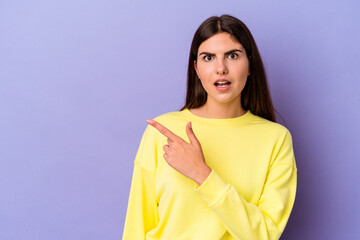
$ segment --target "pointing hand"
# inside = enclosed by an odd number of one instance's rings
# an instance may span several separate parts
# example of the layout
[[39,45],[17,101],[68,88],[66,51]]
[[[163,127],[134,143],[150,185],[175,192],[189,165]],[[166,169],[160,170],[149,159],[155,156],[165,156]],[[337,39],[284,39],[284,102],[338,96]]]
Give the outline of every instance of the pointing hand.
[[213,170],[206,164],[200,142],[196,137],[191,126],[191,121],[186,126],[186,132],[189,138],[190,144],[178,136],[158,122],[150,119],[146,122],[158,130],[162,134],[167,137],[168,144],[163,146],[164,152],[165,150],[164,158],[171,167],[185,176],[195,181],[199,185],[201,185]]

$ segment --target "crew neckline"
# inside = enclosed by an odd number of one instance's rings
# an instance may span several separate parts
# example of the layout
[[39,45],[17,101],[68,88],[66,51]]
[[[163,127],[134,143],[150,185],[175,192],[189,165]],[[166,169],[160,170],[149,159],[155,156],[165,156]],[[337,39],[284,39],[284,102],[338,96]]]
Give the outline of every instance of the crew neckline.
[[187,108],[186,108],[181,111],[188,119],[198,121],[206,122],[216,124],[220,124],[223,126],[236,124],[237,125],[246,123],[250,121],[254,115],[252,114],[250,110],[247,110],[246,113],[238,117],[228,118],[212,118],[202,117],[197,115],[193,113]]

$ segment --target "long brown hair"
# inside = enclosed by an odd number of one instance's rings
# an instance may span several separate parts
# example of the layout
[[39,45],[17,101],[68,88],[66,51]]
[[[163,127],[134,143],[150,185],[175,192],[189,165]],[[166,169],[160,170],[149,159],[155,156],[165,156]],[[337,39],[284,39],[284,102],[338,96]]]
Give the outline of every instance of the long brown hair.
[[197,59],[198,49],[201,43],[217,33],[226,32],[235,38],[245,48],[247,56],[249,60],[250,75],[248,76],[246,84],[241,94],[241,103],[244,110],[249,110],[254,114],[274,122],[276,121],[275,113],[268,86],[265,71],[261,57],[253,37],[246,25],[238,19],[229,15],[223,15],[219,17],[213,16],[205,20],[199,27],[195,33],[192,42],[190,50],[187,77],[187,91],[185,104],[180,110],[200,107],[206,103],[207,98],[207,94],[200,81],[194,68],[194,63]]

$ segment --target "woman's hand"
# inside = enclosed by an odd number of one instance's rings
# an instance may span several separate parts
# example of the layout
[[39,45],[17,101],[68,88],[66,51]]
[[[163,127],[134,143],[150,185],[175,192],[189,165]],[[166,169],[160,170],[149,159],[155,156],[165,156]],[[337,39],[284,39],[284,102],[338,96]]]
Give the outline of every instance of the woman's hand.
[[154,127],[167,138],[168,145],[164,145],[163,149],[165,150],[164,158],[170,166],[180,173],[189,178],[195,181],[199,185],[201,185],[209,175],[211,173],[212,169],[208,167],[205,161],[200,142],[199,142],[194,133],[191,126],[191,121],[186,126],[186,132],[189,138],[190,143],[187,142],[156,121],[154,120],[147,120],[147,123]]

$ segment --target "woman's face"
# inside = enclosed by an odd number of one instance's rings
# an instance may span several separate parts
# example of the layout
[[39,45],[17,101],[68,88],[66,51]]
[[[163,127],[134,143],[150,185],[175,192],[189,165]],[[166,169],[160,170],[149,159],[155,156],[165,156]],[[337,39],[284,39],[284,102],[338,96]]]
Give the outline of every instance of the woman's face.
[[240,103],[241,93],[246,83],[247,77],[250,74],[249,69],[249,62],[244,47],[233,37],[228,33],[218,33],[201,43],[198,50],[197,60],[194,64],[195,69],[200,80],[204,88],[208,95],[206,104],[222,103],[226,104],[231,103]]

